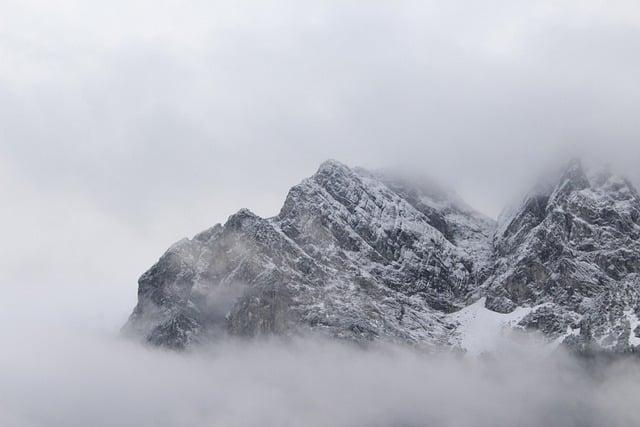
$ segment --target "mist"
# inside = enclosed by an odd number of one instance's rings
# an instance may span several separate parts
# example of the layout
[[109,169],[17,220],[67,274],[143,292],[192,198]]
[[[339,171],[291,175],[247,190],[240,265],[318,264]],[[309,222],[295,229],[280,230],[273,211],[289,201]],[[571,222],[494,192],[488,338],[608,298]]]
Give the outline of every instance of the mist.
[[3,342],[3,351],[0,355],[0,423],[7,426],[183,426],[358,426],[540,426],[628,426],[640,423],[637,407],[640,390],[640,366],[637,361],[622,361],[591,368],[561,351],[546,355],[516,340],[494,356],[478,359],[448,354],[427,355],[405,347],[379,345],[368,348],[314,338],[246,341],[222,340],[213,346],[186,353],[169,352],[145,347],[110,334],[81,329],[70,331],[33,325],[10,334],[14,338]]
[[[119,331],[136,303],[137,279],[173,243],[222,221],[242,207],[266,217],[277,214],[289,188],[313,173],[321,162],[331,157],[352,166],[413,170],[444,183],[475,208],[494,218],[545,168],[574,156],[609,164],[640,183],[640,84],[640,3],[634,0],[398,1],[168,1],[0,0],[0,290],[0,424],[8,426],[394,425],[468,426],[639,425],[640,372],[637,362],[621,361],[593,370],[562,351],[543,356],[515,345],[493,360],[419,354],[413,350],[390,345],[365,349],[306,337],[288,343],[221,341],[215,346],[184,354],[155,350],[121,338]],[[223,316],[231,295],[220,295],[211,304]]]

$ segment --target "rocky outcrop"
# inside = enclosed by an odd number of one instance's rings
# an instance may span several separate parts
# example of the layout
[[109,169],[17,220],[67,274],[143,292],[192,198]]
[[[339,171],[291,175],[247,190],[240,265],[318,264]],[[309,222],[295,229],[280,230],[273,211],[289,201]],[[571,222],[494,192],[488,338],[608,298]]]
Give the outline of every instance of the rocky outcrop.
[[224,223],[175,244],[139,279],[138,302],[124,330],[157,345],[180,348],[228,334],[246,336],[316,333],[359,342],[378,340],[405,342],[423,346],[456,345],[464,348],[453,313],[484,297],[486,309],[499,313],[525,312],[516,327],[540,332],[551,342],[564,342],[577,350],[633,351],[640,343],[640,279],[640,196],[629,182],[606,171],[587,175],[578,161],[571,162],[559,175],[548,178],[496,223],[465,205],[458,197],[425,179],[351,168],[329,160],[312,176],[291,189],[278,216],[262,219],[244,208]]
[[587,176],[579,161],[572,161],[562,174],[537,188],[512,212],[500,219],[493,242],[494,252],[494,270],[487,282],[487,308],[500,312],[510,312],[519,306],[538,307],[522,321],[522,326],[535,329],[580,349],[630,351],[635,347],[635,333],[632,329],[640,312],[638,297],[640,289],[640,197],[634,187],[627,180],[602,170]]
[[351,169],[335,161],[328,161],[311,177],[291,189],[279,214],[275,218],[262,219],[245,209],[230,217],[227,222],[173,245],[139,281],[138,304],[125,327],[125,331],[140,335],[150,342],[178,348],[226,333],[245,336],[275,333],[288,334],[309,331],[357,341],[369,341],[374,339],[395,340],[423,345],[446,344],[452,326],[443,315],[465,306],[468,292],[477,286],[478,255],[471,247],[487,254],[492,221],[443,197],[437,200],[421,189],[408,186],[406,182],[386,180],[380,176],[358,169]]

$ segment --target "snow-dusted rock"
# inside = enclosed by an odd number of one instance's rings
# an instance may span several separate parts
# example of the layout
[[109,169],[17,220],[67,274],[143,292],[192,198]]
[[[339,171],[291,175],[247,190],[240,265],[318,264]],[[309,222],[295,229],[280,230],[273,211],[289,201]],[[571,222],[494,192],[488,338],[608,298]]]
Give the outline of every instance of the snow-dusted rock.
[[448,343],[452,326],[444,314],[463,308],[468,292],[477,286],[477,272],[486,260],[492,221],[453,200],[430,197],[423,189],[409,187],[406,182],[386,182],[381,175],[347,167],[335,161],[322,163],[316,174],[291,189],[280,213],[275,218],[261,219],[247,210],[241,210],[226,222],[171,247],[139,281],[139,301],[125,329],[140,334],[153,343],[179,348],[223,333],[251,336],[265,333],[292,334],[301,331],[313,331],[356,341],[397,340],[427,346]]
[[529,329],[536,329],[553,339],[559,338],[581,350],[600,350],[630,351],[633,334],[629,313],[633,315],[639,312],[640,275],[640,197],[630,182],[607,171],[600,171],[588,177],[579,161],[572,161],[558,178],[550,178],[524,199],[520,206],[500,219],[493,242],[494,252],[494,271],[484,285],[487,289],[487,308],[506,313],[523,306],[528,307],[544,304],[544,308],[536,310],[522,320],[521,325]]
[[138,303],[124,329],[158,345],[180,348],[224,334],[251,336],[267,334],[291,335],[303,332],[317,333],[360,342],[379,340],[406,342],[421,346],[452,345],[478,354],[503,329],[537,330],[552,344],[564,342],[577,350],[631,351],[640,344],[640,196],[629,182],[606,171],[587,175],[578,161],[571,162],[560,175],[549,177],[495,223],[467,206],[458,197],[427,180],[348,167],[335,161],[325,161],[314,175],[292,188],[278,216],[263,219],[243,208],[224,223],[175,244],[139,280]]

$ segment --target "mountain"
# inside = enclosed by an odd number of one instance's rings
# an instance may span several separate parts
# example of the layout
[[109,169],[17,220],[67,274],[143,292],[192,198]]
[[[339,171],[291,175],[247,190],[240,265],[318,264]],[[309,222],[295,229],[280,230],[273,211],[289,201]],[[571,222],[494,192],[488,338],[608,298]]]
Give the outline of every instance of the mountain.
[[243,208],[227,220],[191,238],[176,242],[139,280],[138,303],[123,330],[154,344],[174,348],[183,348],[228,334],[248,337],[271,334],[286,335],[313,333],[364,343],[376,340],[408,343],[429,348],[443,345],[481,352],[488,328],[479,323],[481,319],[499,329],[506,327],[539,331],[550,342],[563,342],[582,352],[595,346],[610,351],[632,351],[640,342],[639,316],[640,224],[640,196],[629,182],[605,171],[587,177],[579,162],[571,162],[562,173],[540,185],[496,223],[429,179],[390,172],[372,172],[328,160],[311,176],[291,189],[278,216],[264,219]]
[[545,335],[582,350],[592,348],[622,352],[631,351],[640,344],[640,331],[638,319],[640,312],[640,196],[630,182],[605,170],[598,170],[588,176],[578,161],[572,161],[561,175],[532,191],[517,208],[501,218],[493,239],[493,272],[485,285],[487,289],[487,308],[500,312],[510,312],[520,306],[532,307],[531,311],[519,322],[520,326],[541,331]]
[[180,348],[222,333],[247,336],[269,333],[285,334],[308,330],[357,341],[384,339],[430,345],[447,343],[452,326],[444,314],[463,308],[470,291],[478,285],[478,274],[484,267],[493,222],[426,183],[411,187],[407,179],[349,168],[335,161],[322,163],[317,173],[291,189],[277,217],[263,219],[244,209],[229,218],[226,223],[174,244],[139,281],[138,303],[126,327],[156,344]]

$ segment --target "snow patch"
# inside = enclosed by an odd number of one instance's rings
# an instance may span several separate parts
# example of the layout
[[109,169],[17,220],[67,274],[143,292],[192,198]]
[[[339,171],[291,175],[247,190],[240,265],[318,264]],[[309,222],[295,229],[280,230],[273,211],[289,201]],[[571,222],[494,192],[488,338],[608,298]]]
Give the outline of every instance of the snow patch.
[[486,353],[493,352],[499,349],[506,339],[506,334],[514,328],[524,317],[535,309],[535,307],[519,307],[511,313],[505,314],[492,311],[485,307],[486,298],[482,298],[474,303],[454,313],[448,315],[448,320],[458,324],[457,333],[460,347],[466,350],[469,355],[476,356]]
[[625,316],[630,326],[629,345],[633,347],[640,346],[640,338],[636,336],[634,332],[640,325],[640,320],[633,310],[631,309],[625,311]]

